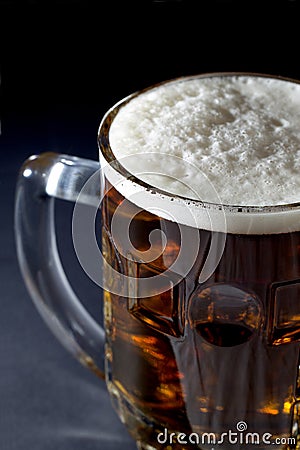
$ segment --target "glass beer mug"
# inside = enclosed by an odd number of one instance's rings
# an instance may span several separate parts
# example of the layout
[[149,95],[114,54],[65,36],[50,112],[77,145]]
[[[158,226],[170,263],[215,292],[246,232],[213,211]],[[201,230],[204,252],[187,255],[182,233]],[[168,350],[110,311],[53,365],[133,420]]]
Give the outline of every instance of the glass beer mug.
[[[300,203],[293,198],[276,201],[277,190],[281,196],[276,169],[270,177],[264,163],[282,144],[287,150],[275,153],[290,161],[299,149],[289,150],[300,139],[298,131],[290,132],[292,118],[300,115],[300,85],[295,81],[254,74],[209,74],[168,81],[129,96],[110,109],[101,122],[98,137],[101,163],[64,155],[45,153],[29,158],[21,169],[17,186],[15,216],[18,257],[26,285],[42,317],[62,343],[75,357],[101,377],[105,377],[114,407],[140,449],[266,449],[270,444],[275,449],[299,449],[299,404],[300,398],[299,365],[300,315]],[[104,326],[99,325],[85,310],[69,285],[58,255],[55,235],[54,198],[75,201],[73,217],[73,242],[81,265],[91,278],[104,289]],[[259,186],[260,178],[251,179],[251,170],[242,174],[243,160],[228,167],[229,156],[234,159],[237,140],[246,146],[246,136],[253,140],[251,159],[256,143],[260,163],[253,169],[266,183],[258,195],[261,201],[257,204],[247,197],[253,186]],[[229,182],[213,183],[213,169],[218,166],[219,155],[205,153],[212,136],[216,139],[211,148],[226,148],[226,156],[221,165],[222,181],[228,176]],[[221,130],[239,121],[243,114],[245,130],[240,127],[231,151]],[[281,176],[295,187],[286,190],[297,197],[297,182],[291,178],[300,177],[291,162],[289,173],[284,162]],[[191,141],[201,148],[210,165],[198,167],[190,157],[195,147],[188,148]],[[102,220],[100,250],[95,235],[95,216],[100,209]],[[272,105],[285,95],[289,102],[282,101],[283,117],[274,117]],[[167,143],[174,153],[159,147],[158,135],[162,138],[167,125],[170,130]],[[244,201],[222,199],[226,193],[235,194],[241,185]],[[141,126],[153,140],[147,148],[141,146]],[[176,150],[178,136],[185,141],[188,151],[185,156]],[[195,120],[195,105],[202,101],[204,106]],[[156,113],[166,122],[156,130]],[[202,130],[194,140],[194,119]],[[208,135],[209,125],[219,133]],[[133,108],[128,116],[122,115],[132,104]],[[176,119],[172,116],[174,107],[180,113]],[[253,119],[256,109],[265,113]]]

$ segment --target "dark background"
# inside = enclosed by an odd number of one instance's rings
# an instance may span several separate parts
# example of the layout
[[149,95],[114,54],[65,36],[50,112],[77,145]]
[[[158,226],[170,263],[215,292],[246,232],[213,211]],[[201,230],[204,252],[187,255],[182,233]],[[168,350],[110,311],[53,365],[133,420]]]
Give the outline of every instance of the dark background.
[[[99,450],[134,450],[135,445],[112,409],[104,384],[69,355],[54,338],[36,311],[24,286],[16,260],[13,223],[13,210],[16,178],[20,165],[31,154],[52,151],[97,159],[98,153],[96,138],[99,121],[110,106],[132,92],[157,82],[183,75],[220,71],[244,71],[268,73],[300,79],[299,48],[299,1],[232,1],[228,0],[111,2],[79,1],[6,1],[0,0],[0,118],[1,122],[0,151],[1,238],[0,251],[1,274],[0,351],[0,450]],[[101,320],[101,292],[81,272],[72,252],[70,216],[73,206],[61,201],[57,206],[58,238],[67,272],[85,305],[96,318]]]

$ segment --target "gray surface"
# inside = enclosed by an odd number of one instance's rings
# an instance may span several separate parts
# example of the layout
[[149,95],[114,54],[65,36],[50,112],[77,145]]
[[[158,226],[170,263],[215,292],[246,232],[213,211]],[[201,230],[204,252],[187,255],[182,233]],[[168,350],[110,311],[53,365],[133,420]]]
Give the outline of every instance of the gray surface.
[[[0,390],[1,394],[0,411],[0,448],[4,450],[20,450],[24,449],[39,450],[56,450],[79,449],[92,450],[101,449],[106,450],[135,449],[135,445],[112,408],[104,383],[77,362],[57,341],[50,332],[35,309],[23,283],[16,258],[14,244],[13,223],[12,219],[15,176],[19,165],[19,157],[10,158],[6,157],[0,168],[1,184],[1,204],[5,212],[1,221],[1,306],[0,325],[1,333],[0,350],[1,354],[0,365]],[[91,305],[86,304],[92,313],[101,310],[101,293],[94,291],[92,285],[86,293]],[[65,205],[61,205],[58,214],[58,220],[63,220]],[[61,235],[65,234],[66,230],[60,230]]]

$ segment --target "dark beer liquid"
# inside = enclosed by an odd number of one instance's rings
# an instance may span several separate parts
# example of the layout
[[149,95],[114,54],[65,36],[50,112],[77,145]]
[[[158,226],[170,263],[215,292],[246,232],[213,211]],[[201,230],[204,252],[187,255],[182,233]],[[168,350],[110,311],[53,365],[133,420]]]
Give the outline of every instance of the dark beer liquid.
[[[173,286],[161,294],[139,299],[119,296],[105,291],[105,315],[107,334],[107,382],[119,414],[136,440],[144,443],[144,448],[192,449],[196,448],[209,449],[215,448],[231,449],[269,448],[262,441],[258,444],[245,443],[246,432],[272,435],[271,441],[278,437],[287,439],[295,433],[298,425],[297,414],[300,390],[297,384],[298,374],[300,319],[300,232],[270,235],[227,235],[223,256],[216,270],[205,283],[199,285],[198,281],[211,241],[211,231],[199,230],[200,244],[198,255],[188,275],[182,280],[176,273],[169,275]],[[166,271],[165,262],[175,260],[181,244],[178,226],[145,211],[136,214],[134,205],[125,199],[107,183],[107,192],[102,204],[103,224],[103,254],[112,267],[122,273],[137,277],[150,277]],[[120,202],[126,202],[126,214],[133,218],[130,229],[131,241],[137,250],[148,250],[150,232],[163,227],[168,241],[163,256],[147,264],[138,260],[130,248],[130,258],[125,258],[118,250],[119,243],[111,237],[111,221]],[[217,437],[229,430],[237,432],[237,424],[242,421],[247,424],[247,431],[239,434],[239,444],[200,442],[199,446],[190,443],[180,444],[175,440],[171,446],[169,441],[158,443],[157,436],[164,431],[187,434],[197,433],[201,439],[202,433],[213,432]],[[295,445],[273,443],[272,449],[300,448]],[[116,282],[107,268],[104,277],[110,278],[111,286]],[[127,255],[127,249],[122,248],[123,255]]]
[[197,332],[208,342],[214,345],[225,347],[229,347],[241,344],[247,341],[251,338],[252,334],[251,330],[241,325],[231,324],[222,324],[207,322],[206,324],[202,324],[196,327]]

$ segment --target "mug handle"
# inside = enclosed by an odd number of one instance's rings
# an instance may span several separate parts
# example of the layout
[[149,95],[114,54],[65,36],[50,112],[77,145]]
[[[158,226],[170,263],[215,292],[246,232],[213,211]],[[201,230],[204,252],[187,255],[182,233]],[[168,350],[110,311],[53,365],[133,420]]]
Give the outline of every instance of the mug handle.
[[[82,188],[86,182],[100,167],[98,162],[71,156],[47,152],[39,155],[35,155],[26,160],[20,170],[16,187],[15,210],[15,235],[17,255],[21,272],[28,290],[37,309],[48,326],[64,347],[72,353],[80,362],[104,380],[104,352],[105,334],[104,330],[85,309],[69,284],[60,260],[56,242],[55,226],[54,203],[55,198],[67,200],[75,202]],[[84,203],[97,207],[99,203],[100,193],[100,175],[98,183],[89,183],[89,193],[84,199]]]

